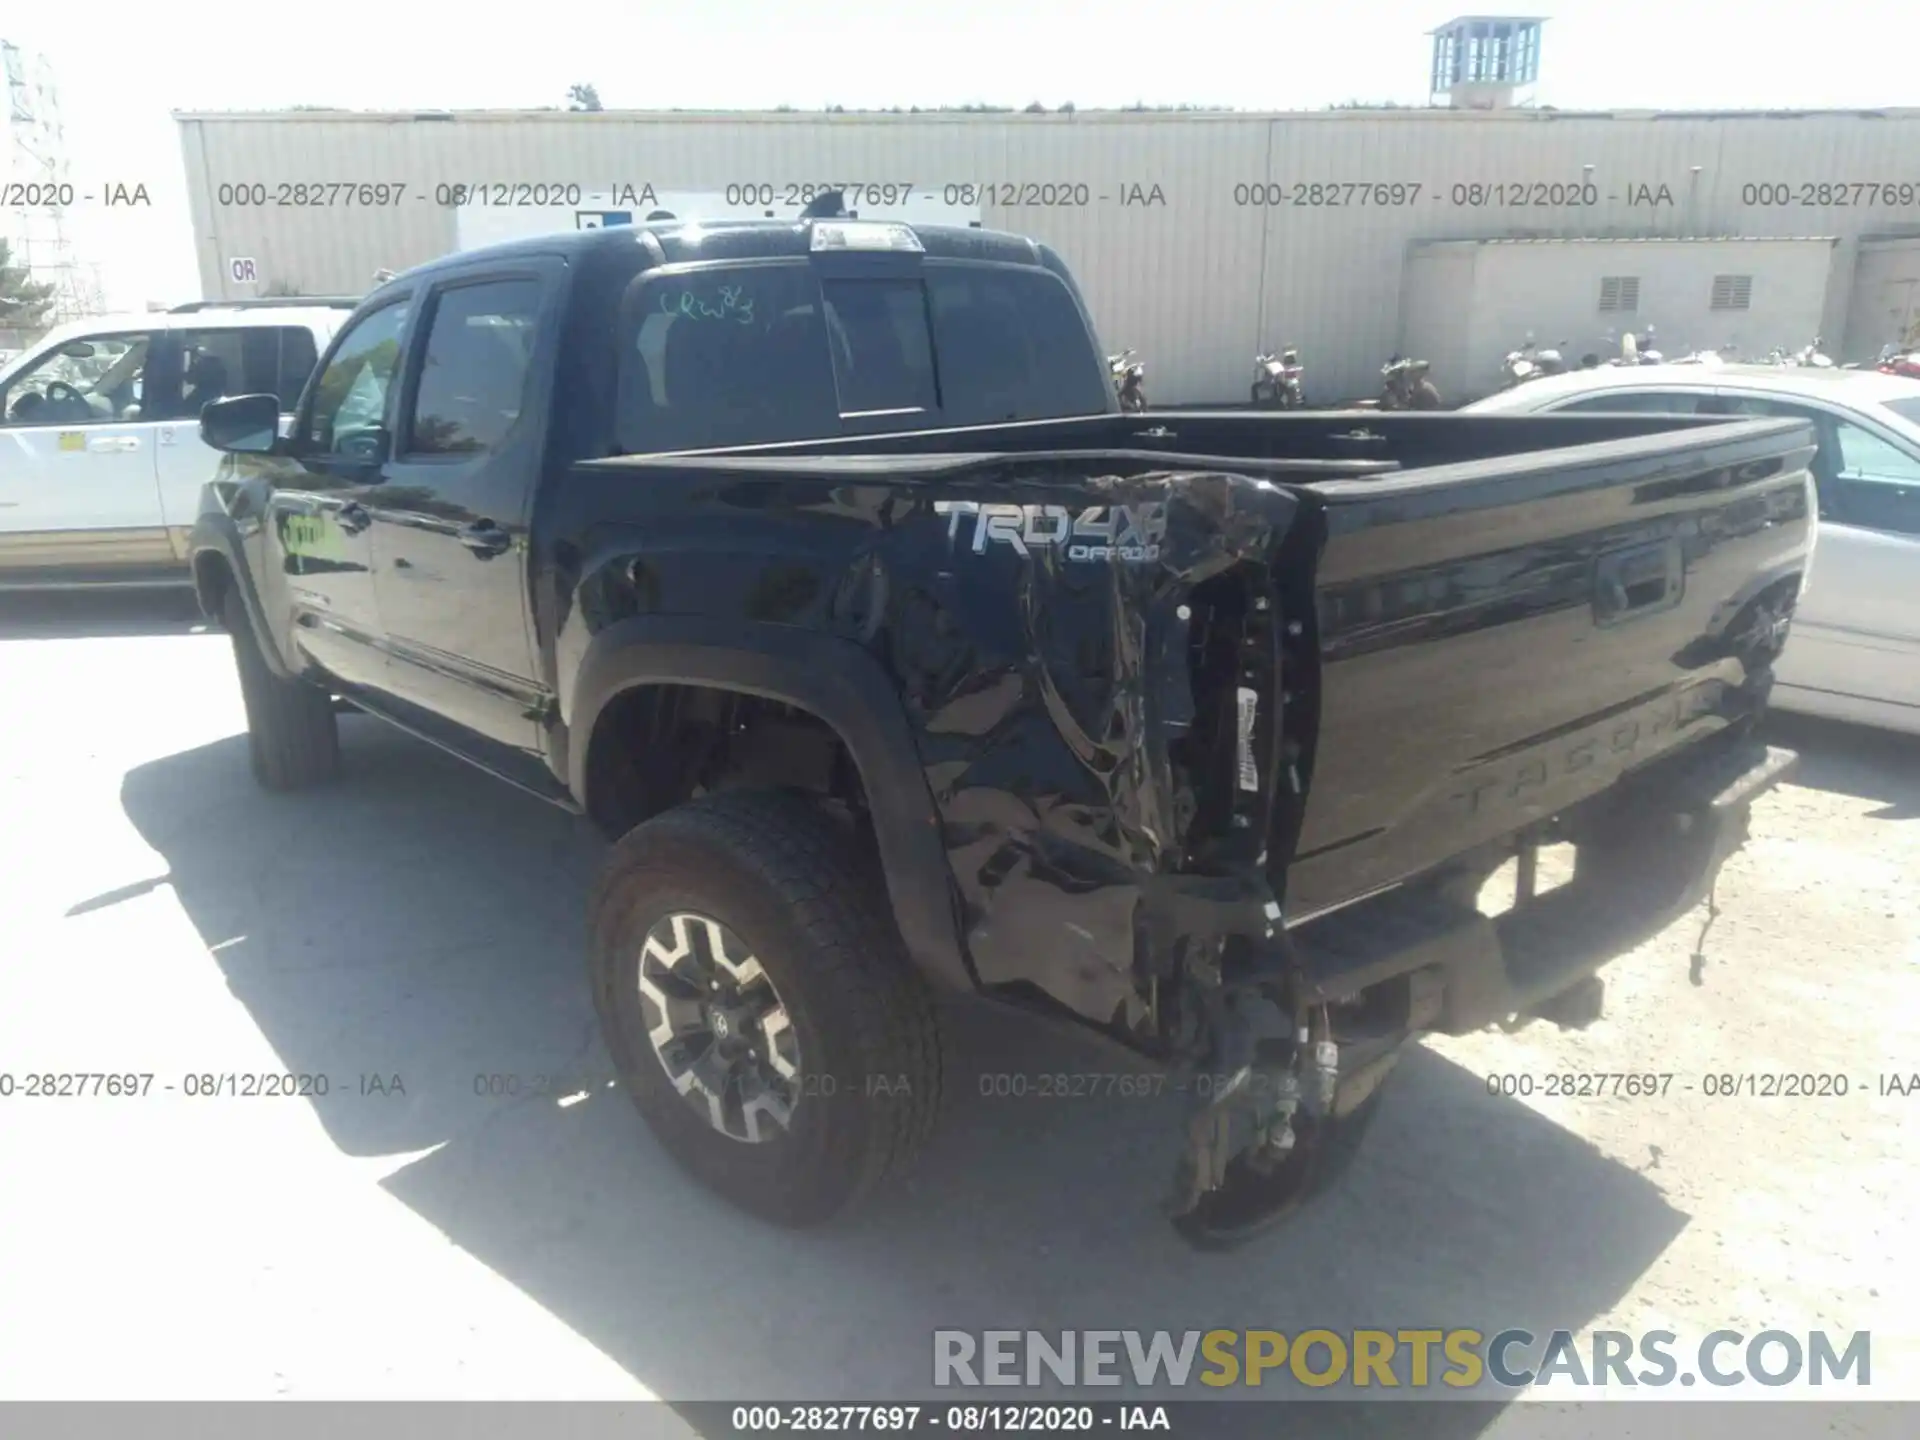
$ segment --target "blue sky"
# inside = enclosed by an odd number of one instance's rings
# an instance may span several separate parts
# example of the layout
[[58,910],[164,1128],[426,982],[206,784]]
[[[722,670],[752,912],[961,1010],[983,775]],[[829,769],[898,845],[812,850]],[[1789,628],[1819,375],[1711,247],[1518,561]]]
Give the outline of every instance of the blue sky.
[[[551,0],[539,5],[340,0],[314,5],[131,5],[106,0],[92,5],[9,7],[0,34],[51,59],[57,74],[76,181],[146,183],[155,208],[77,215],[72,230],[119,305],[197,296],[174,109],[265,109],[300,103],[376,109],[520,107],[562,103],[570,83],[593,82],[608,109],[1072,102],[1081,107],[1200,101],[1250,109],[1313,108],[1345,100],[1424,101],[1430,28],[1467,8],[1412,0],[1264,0],[974,0],[928,7],[874,0],[689,0],[677,6]],[[1546,0],[1540,100],[1566,108],[1799,108],[1920,105],[1920,0],[1825,0],[1820,4],[1733,5],[1725,0]]]

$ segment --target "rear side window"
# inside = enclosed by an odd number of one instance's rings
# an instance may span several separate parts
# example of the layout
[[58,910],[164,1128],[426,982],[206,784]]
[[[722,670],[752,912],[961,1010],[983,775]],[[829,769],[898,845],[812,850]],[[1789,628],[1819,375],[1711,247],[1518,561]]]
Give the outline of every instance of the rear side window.
[[809,265],[786,263],[648,277],[636,293],[620,360],[616,437],[621,448],[632,453],[771,443],[836,435],[839,410],[818,288]]
[[1688,392],[1644,393],[1602,394],[1559,407],[1555,413],[1596,414],[1693,414],[1699,412],[1701,396]]
[[233,326],[179,331],[181,352],[178,388],[164,383],[157,387],[152,408],[156,419],[195,418],[205,404],[217,399],[244,394],[274,394],[284,412],[292,412],[317,360],[317,348],[310,330],[296,326]]

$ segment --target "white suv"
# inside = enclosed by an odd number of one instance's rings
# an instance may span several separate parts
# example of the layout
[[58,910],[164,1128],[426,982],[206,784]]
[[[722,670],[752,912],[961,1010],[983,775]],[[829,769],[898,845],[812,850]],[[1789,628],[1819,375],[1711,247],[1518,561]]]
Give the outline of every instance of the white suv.
[[0,590],[190,584],[185,539],[198,508],[201,488],[217,471],[219,455],[199,439],[198,416],[203,404],[223,396],[273,392],[290,413],[317,360],[358,300],[300,299],[194,303],[163,313],[95,317],[62,325],[0,369]]

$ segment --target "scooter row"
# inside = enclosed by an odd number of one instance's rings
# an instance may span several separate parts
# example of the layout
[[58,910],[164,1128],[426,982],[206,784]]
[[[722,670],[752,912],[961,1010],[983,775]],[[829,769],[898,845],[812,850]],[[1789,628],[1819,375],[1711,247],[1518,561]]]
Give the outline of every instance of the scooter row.
[[[1694,350],[1669,359],[1654,345],[1654,331],[1651,325],[1637,335],[1629,331],[1620,338],[1618,357],[1604,361],[1594,351],[1582,356],[1579,368],[1588,369],[1603,366],[1678,364],[1716,365],[1745,363],[1832,368],[1835,362],[1821,350],[1821,338],[1816,335],[1810,344],[1791,351],[1776,347],[1761,359],[1743,361],[1734,347]],[[1508,353],[1503,363],[1506,388],[1564,372],[1569,368],[1565,360],[1566,340],[1557,348],[1539,348],[1530,333],[1521,347]]]
[[[1378,397],[1355,402],[1338,408],[1414,409],[1439,409],[1443,403],[1429,376],[1429,365],[1427,361],[1394,355],[1381,369],[1382,391]],[[1258,354],[1248,400],[1254,409],[1305,409],[1303,389],[1305,369],[1297,349],[1289,347],[1278,352]],[[1106,356],[1109,372],[1122,410],[1131,413],[1145,410],[1147,402],[1144,393],[1144,366],[1133,349]]]

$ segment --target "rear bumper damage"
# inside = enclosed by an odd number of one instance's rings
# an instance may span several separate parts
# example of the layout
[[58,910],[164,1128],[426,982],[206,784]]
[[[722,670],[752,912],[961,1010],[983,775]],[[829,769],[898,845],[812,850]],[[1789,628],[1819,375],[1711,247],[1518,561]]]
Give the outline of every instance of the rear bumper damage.
[[[1409,1041],[1423,1032],[1458,1033],[1540,1019],[1579,1029],[1600,1017],[1603,965],[1650,939],[1709,896],[1723,864],[1747,839],[1751,803],[1786,777],[1797,756],[1725,734],[1668,759],[1513,843],[1460,861],[1459,866],[1274,935],[1247,976],[1223,983],[1211,1006],[1212,1061],[1224,1076],[1191,1118],[1168,1209],[1195,1242],[1226,1241],[1271,1222],[1331,1177],[1327,1156],[1299,1154],[1305,1140],[1324,1150],[1329,1135],[1359,1118]],[[1545,894],[1532,894],[1532,860],[1541,844],[1571,841],[1577,858],[1572,880]],[[1508,858],[1519,858],[1520,880],[1513,909],[1488,917],[1472,903],[1481,880]],[[1695,947],[1692,978],[1701,983],[1703,956]],[[1277,1002],[1286,995],[1295,1023],[1286,1023]]]

